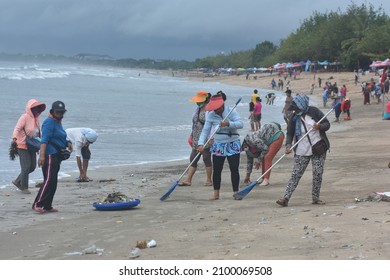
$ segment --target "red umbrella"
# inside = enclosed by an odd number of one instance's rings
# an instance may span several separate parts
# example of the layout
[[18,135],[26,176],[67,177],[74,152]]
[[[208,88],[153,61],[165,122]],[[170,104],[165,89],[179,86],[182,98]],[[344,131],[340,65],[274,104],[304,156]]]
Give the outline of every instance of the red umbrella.
[[378,67],[385,66],[381,64],[384,62],[380,61],[376,61],[369,65],[369,67],[375,68],[373,67]]

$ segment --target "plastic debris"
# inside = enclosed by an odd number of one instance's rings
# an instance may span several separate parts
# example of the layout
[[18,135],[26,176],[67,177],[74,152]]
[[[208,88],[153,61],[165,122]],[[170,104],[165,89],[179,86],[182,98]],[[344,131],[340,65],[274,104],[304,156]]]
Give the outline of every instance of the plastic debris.
[[147,247],[150,248],[152,248],[157,246],[157,244],[155,240],[151,240],[147,243]]
[[134,259],[139,257],[141,253],[141,250],[138,248],[133,248],[133,249],[130,253],[129,257],[130,259]]

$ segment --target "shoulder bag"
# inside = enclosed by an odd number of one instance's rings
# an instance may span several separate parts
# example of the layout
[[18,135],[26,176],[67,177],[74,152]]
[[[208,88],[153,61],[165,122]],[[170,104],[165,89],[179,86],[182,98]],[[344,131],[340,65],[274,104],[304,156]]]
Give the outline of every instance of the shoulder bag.
[[23,129],[26,136],[26,144],[29,151],[34,152],[38,152],[40,149],[41,142],[40,141],[37,137],[30,137],[26,132],[24,128]]
[[[305,135],[308,137],[309,142],[312,147],[312,151],[313,155],[317,156],[321,156],[323,154],[327,151],[327,146],[324,140],[322,139],[313,145],[312,146],[311,140],[308,134]],[[306,133],[307,133],[307,129],[304,121],[302,118],[302,123],[304,127]]]

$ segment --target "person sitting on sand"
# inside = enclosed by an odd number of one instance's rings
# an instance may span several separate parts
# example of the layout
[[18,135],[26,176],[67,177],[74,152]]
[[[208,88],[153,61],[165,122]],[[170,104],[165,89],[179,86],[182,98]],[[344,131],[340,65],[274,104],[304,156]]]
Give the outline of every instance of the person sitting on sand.
[[89,161],[91,157],[90,144],[94,143],[97,139],[98,135],[93,129],[89,128],[68,128],[66,130],[67,136],[67,140],[71,142],[75,151],[77,164],[79,171],[79,177],[76,182],[88,182],[92,180],[87,176],[87,172]]
[[[272,166],[272,161],[282,146],[284,139],[284,134],[279,123],[273,122],[265,125],[258,131],[248,133],[245,138],[242,145],[242,149],[245,150],[247,157],[247,171],[244,183],[251,183],[250,179],[250,175],[252,171],[254,164],[256,169],[262,168],[262,175]],[[271,169],[264,175],[263,179],[264,179],[260,186],[265,186],[269,185],[269,181],[271,173]]]

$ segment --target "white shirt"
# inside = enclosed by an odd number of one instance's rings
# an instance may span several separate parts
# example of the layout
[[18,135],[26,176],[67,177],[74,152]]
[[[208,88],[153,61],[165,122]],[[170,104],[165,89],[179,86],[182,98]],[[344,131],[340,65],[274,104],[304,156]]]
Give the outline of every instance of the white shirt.
[[84,147],[87,143],[88,142],[86,138],[82,133],[81,130],[87,128],[69,128],[65,130],[67,134],[67,140],[71,141],[73,146],[73,150],[75,151],[75,155],[78,157],[80,157],[82,156],[81,151],[82,147]]
[[[319,141],[321,140],[321,138],[319,130],[314,129],[310,131],[308,135],[304,137],[298,145],[297,144],[296,154],[302,156],[312,156],[312,151],[310,143],[307,136],[309,136],[311,141],[312,146],[313,145]],[[305,115],[301,120],[301,130],[302,134],[301,137],[306,134],[306,131],[303,125],[303,122],[305,122],[306,128],[308,132],[311,129],[315,123],[311,116]]]

